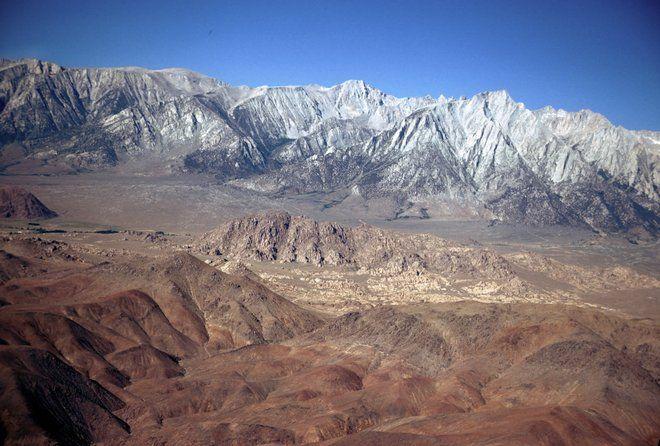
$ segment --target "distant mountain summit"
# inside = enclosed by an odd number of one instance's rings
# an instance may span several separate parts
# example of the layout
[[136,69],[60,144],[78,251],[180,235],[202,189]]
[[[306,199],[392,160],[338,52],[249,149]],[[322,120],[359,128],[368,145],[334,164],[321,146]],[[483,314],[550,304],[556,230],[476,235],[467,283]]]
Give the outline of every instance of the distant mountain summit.
[[237,187],[263,193],[292,194],[314,192],[336,192],[368,202],[374,198],[390,197],[404,207],[416,203],[453,202],[503,221],[536,224],[574,224],[606,232],[633,231],[642,235],[657,235],[660,216],[658,185],[660,177],[660,132],[628,130],[611,124],[604,116],[585,110],[573,113],[548,107],[531,111],[502,91],[481,93],[471,98],[397,98],[355,79],[335,86],[236,87],[184,69],[149,70],[138,68],[111,68],[71,69],[32,59],[0,62],[0,164],[6,172],[53,172],[127,168],[142,173],[208,172]]
[[7,186],[0,188],[0,218],[9,218],[30,220],[33,219],[44,219],[56,217],[57,213],[48,208],[36,197],[31,193],[19,187]]

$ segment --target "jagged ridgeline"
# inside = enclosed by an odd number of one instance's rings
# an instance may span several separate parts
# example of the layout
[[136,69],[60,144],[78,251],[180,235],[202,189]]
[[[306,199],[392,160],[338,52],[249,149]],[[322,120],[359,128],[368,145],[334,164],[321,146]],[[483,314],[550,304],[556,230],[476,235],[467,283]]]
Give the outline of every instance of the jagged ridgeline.
[[502,91],[482,93],[468,99],[396,98],[360,81],[350,81],[328,88],[314,85],[295,87],[236,87],[184,69],[147,70],[142,68],[72,69],[31,59],[0,62],[0,167],[7,173],[63,172],[125,168],[140,173],[211,173],[234,186],[262,193],[346,192],[365,200],[388,197],[415,202],[453,201],[483,210],[504,221],[533,224],[574,224],[608,232],[631,231],[640,235],[657,235],[660,212],[658,190],[660,147],[660,132],[628,130],[611,124],[605,117],[587,110],[572,113],[548,107],[531,111]]

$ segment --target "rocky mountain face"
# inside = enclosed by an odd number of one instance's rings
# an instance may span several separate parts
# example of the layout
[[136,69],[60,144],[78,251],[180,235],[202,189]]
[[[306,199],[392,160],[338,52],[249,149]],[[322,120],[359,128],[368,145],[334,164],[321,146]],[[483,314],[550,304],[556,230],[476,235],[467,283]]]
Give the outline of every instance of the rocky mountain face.
[[607,232],[629,231],[656,236],[659,222],[660,132],[627,130],[610,123],[605,117],[587,110],[572,113],[548,107],[531,111],[502,91],[482,93],[468,99],[396,98],[360,81],[348,81],[332,87],[235,87],[183,69],[149,70],[139,68],[71,69],[36,60],[1,61],[0,66],[0,162],[5,171],[92,170],[120,167],[146,172],[209,172],[234,186],[262,193],[339,192],[365,200],[386,196],[404,203],[452,201],[487,210],[495,219],[532,224],[576,224]]
[[367,271],[377,270],[382,272],[395,273],[411,272],[419,274],[427,271],[440,272],[450,275],[482,275],[503,278],[513,278],[512,266],[502,256],[483,248],[472,248],[427,234],[403,234],[385,230],[364,224],[357,227],[350,227],[331,222],[319,222],[303,216],[292,216],[285,212],[272,212],[252,215],[229,221],[203,236],[196,248],[205,255],[220,255],[235,260],[251,260],[311,264],[317,266],[340,266]]
[[57,213],[48,208],[36,197],[31,193],[22,188],[18,187],[7,186],[5,187],[0,187],[0,218],[31,219],[44,219],[56,217]]

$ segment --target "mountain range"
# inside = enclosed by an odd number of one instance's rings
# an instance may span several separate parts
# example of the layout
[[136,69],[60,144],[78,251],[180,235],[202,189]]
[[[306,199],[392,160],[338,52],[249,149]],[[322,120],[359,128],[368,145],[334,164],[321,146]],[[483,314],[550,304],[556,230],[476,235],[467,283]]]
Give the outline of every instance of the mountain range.
[[7,60],[0,61],[0,168],[5,173],[65,173],[114,169],[145,174],[211,173],[222,183],[258,193],[275,194],[325,193],[366,202],[383,198],[394,200],[401,209],[440,203],[457,204],[478,214],[502,221],[537,225],[554,224],[580,225],[608,233],[622,232],[656,237],[660,220],[660,132],[628,130],[612,124],[603,115],[587,110],[569,112],[548,107],[533,111],[512,99],[506,91],[485,92],[469,98],[397,98],[360,81],[351,80],[331,87],[314,86],[257,87],[233,86],[185,69],[148,70],[141,68],[68,68],[35,59]]

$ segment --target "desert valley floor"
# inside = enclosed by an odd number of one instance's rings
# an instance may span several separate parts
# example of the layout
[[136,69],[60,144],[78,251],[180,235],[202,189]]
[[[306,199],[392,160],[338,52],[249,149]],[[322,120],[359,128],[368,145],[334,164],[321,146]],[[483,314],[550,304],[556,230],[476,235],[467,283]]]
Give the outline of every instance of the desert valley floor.
[[89,444],[206,445],[278,444],[545,445],[657,444],[660,434],[660,264],[657,241],[603,235],[583,229],[492,224],[452,208],[452,219],[410,208],[403,214],[390,203],[367,206],[340,196],[263,197],[240,192],[202,176],[164,178],[83,174],[58,176],[2,176],[1,184],[28,189],[59,216],[45,220],[0,220],[0,438],[7,444]]

